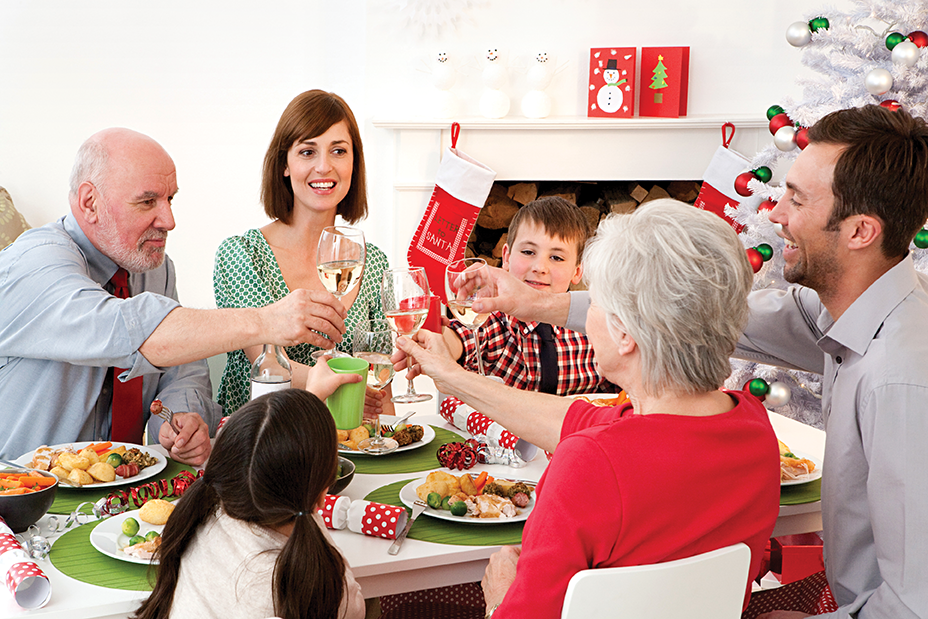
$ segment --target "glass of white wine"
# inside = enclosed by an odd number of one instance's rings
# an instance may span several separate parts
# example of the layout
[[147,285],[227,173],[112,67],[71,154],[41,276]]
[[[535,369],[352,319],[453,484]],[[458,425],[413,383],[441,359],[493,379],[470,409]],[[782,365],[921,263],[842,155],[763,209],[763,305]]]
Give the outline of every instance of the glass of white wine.
[[[400,335],[413,336],[425,322],[429,310],[430,296],[428,281],[424,268],[420,267],[391,269],[384,272],[382,283],[382,297],[383,309],[393,331]],[[413,403],[432,399],[431,394],[418,394],[413,385],[413,381],[409,379],[406,394],[393,396],[392,401],[398,403]]]
[[[390,360],[393,351],[392,334],[389,322],[383,319],[361,320],[355,327],[352,338],[353,355],[368,362],[369,366],[367,386],[379,390],[383,389],[392,381],[394,374],[393,364]],[[397,442],[391,438],[382,437],[381,432],[379,414],[371,419],[374,429],[372,436],[359,442],[358,449],[371,455],[385,455],[399,448]]]
[[466,258],[452,262],[446,267],[445,280],[447,302],[448,306],[455,318],[472,331],[474,338],[478,371],[480,375],[485,375],[478,332],[480,327],[487,319],[490,314],[479,314],[472,309],[473,300],[482,297],[495,296],[495,283],[490,275],[488,266],[485,260],[478,258]]
[[[316,264],[320,279],[324,287],[337,298],[341,299],[352,291],[361,283],[365,264],[366,248],[363,231],[350,226],[331,226],[323,229],[318,242]],[[317,359],[324,355],[330,355],[334,357],[350,356],[335,349],[334,344],[331,349],[313,352],[312,358]]]

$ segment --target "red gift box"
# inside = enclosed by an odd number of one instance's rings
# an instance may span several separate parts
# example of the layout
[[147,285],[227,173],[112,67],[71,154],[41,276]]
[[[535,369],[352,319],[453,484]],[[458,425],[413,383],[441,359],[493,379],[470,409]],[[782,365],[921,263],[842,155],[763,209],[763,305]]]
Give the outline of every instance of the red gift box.
[[669,117],[674,118],[686,115],[687,109],[688,87],[689,47],[655,47],[651,48],[642,48],[639,105],[639,117]]
[[823,550],[823,541],[816,533],[806,533],[805,534],[787,535],[771,539],[770,562],[770,570],[779,576],[782,585],[801,580],[824,569]]

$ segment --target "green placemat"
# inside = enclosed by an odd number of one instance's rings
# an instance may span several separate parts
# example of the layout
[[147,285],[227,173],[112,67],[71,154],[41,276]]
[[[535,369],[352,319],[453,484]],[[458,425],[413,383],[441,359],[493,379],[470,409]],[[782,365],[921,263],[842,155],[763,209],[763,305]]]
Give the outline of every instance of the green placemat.
[[151,591],[152,587],[149,581],[149,566],[121,561],[102,554],[92,546],[89,539],[91,532],[102,520],[77,527],[66,533],[54,542],[49,557],[55,567],[67,576],[89,584],[115,589],[138,591]]
[[117,486],[111,486],[100,488],[95,488],[91,486],[79,489],[67,487],[59,484],[55,499],[47,513],[69,515],[81,504],[85,502],[93,503],[113,492],[126,489],[136,485],[142,485],[162,479],[169,479],[186,470],[195,474],[196,470],[192,467],[180,463],[168,458],[166,468],[157,475],[139,482],[130,482]]
[[464,441],[463,437],[451,431],[431,425],[436,435],[433,441],[419,448],[399,453],[395,453],[384,456],[353,455],[343,453],[339,454],[350,459],[356,464],[356,473],[363,474],[399,474],[430,471],[441,466],[436,457],[437,450],[443,443]]
[[794,505],[814,502],[821,500],[821,478],[820,478],[807,483],[789,486],[781,486],[781,490],[780,505]]
[[[516,544],[521,544],[524,522],[495,524],[465,524],[436,519],[423,514],[415,521],[408,534],[409,538],[430,542],[454,545],[489,546]],[[399,497],[399,492],[413,478],[387,485],[373,491],[366,496],[366,500],[398,506],[404,506]]]

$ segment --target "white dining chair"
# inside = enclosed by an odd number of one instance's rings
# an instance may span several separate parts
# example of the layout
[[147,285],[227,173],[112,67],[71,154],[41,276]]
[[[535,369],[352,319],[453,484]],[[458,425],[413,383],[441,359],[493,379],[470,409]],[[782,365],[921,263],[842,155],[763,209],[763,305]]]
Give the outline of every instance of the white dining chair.
[[748,578],[751,551],[743,542],[730,546],[691,557],[658,564],[585,570],[579,572],[570,579],[564,601],[561,619],[596,619],[602,617],[629,619],[738,619],[741,614]]

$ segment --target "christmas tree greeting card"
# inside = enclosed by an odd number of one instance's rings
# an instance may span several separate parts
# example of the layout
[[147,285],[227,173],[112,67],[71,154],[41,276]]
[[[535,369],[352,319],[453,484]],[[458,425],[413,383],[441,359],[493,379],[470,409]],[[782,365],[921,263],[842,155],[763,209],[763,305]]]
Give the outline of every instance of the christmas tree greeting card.
[[687,106],[689,47],[654,47],[652,48],[642,48],[639,108],[639,115],[649,117],[677,117],[686,115]]
[[588,101],[588,117],[630,117],[634,116],[635,98],[635,72],[636,48],[591,48],[590,54],[589,94]]

